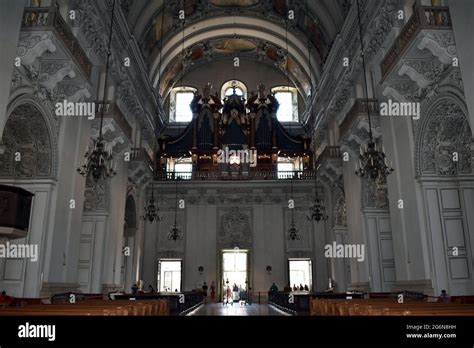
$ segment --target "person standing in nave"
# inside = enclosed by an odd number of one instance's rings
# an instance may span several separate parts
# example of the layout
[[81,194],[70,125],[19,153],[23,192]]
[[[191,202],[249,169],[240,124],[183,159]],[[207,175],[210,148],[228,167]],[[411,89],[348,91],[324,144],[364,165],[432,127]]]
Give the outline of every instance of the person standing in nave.
[[10,305],[13,301],[13,297],[8,296],[6,293],[6,291],[2,291],[1,295],[0,296],[0,305]]
[[138,294],[138,292],[139,288],[138,288],[137,284],[133,284],[131,288],[132,294],[134,295]]
[[278,288],[274,282],[270,288],[270,292],[274,292],[278,291]]
[[226,304],[232,303],[230,304],[233,305],[232,296],[232,290],[229,285],[228,287],[227,285],[226,294]]
[[438,302],[444,303],[448,303],[451,302],[451,298],[450,298],[449,294],[447,294],[446,290],[443,289],[441,292],[440,296],[438,298]]
[[204,295],[204,303],[207,303],[207,297],[208,287],[205,281],[202,286],[202,288]]
[[210,286],[211,292],[210,297],[211,295],[211,301],[214,302],[215,300],[216,291],[216,287],[214,281],[211,282],[211,288]]

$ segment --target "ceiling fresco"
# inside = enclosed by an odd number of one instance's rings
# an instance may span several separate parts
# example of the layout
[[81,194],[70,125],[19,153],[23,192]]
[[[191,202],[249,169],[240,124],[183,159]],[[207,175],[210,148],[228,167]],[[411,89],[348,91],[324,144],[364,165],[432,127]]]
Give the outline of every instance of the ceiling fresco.
[[179,81],[184,69],[184,76],[191,69],[202,64],[210,64],[214,61],[228,59],[232,59],[235,52],[239,52],[239,57],[245,58],[262,63],[278,70],[285,75],[289,72],[290,80],[297,88],[303,96],[308,95],[310,88],[309,78],[296,60],[292,56],[287,60],[286,50],[275,46],[270,43],[252,38],[236,38],[221,38],[202,42],[184,51],[184,64],[183,66],[182,54],[176,57],[163,73],[159,86],[160,94],[165,97],[169,92]]
[[211,4],[215,6],[222,7],[234,7],[232,6],[239,7],[246,7],[253,6],[259,3],[259,0],[211,0]]
[[245,52],[249,52],[253,51],[257,49],[257,45],[249,40],[238,38],[231,38],[227,39],[224,39],[216,41],[213,46],[213,51],[216,53],[226,53]]

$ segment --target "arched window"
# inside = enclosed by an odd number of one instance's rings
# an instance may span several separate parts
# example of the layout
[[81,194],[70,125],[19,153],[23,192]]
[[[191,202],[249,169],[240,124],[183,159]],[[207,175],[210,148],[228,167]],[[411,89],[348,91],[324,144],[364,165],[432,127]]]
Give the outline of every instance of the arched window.
[[172,122],[190,122],[192,119],[192,112],[190,106],[190,104],[194,97],[194,93],[196,92],[196,88],[185,86],[181,87],[177,87],[172,89],[170,96],[169,121]]
[[281,122],[298,122],[298,96],[296,88],[292,87],[284,86],[278,86],[280,87],[275,87],[271,90],[280,105],[277,112],[277,119]]
[[229,96],[234,94],[234,90],[237,95],[241,96],[246,99],[247,97],[247,89],[246,85],[242,82],[237,80],[231,80],[224,83],[221,89],[221,98],[222,100]]

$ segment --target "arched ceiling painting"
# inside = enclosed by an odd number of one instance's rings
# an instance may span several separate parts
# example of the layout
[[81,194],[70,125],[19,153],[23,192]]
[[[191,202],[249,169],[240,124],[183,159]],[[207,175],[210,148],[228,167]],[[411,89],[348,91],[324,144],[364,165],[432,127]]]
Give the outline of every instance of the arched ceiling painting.
[[253,6],[259,3],[259,0],[211,0],[211,4],[215,6],[228,7],[234,7],[232,6],[239,7],[244,7]]
[[[313,84],[317,83],[323,65],[333,41],[343,24],[348,0],[295,0],[289,8],[287,0],[228,0],[136,1],[124,0],[121,7],[138,42],[148,68],[153,85],[164,95],[169,91],[184,66],[185,70],[196,66],[201,60],[221,58],[230,53],[254,54],[254,58],[283,71],[289,70],[293,81],[303,95],[308,92],[310,69],[313,77]],[[289,58],[282,57],[286,49],[285,26],[285,19],[289,9],[295,10],[295,21],[289,22],[288,31]],[[184,4],[185,16],[184,65],[182,57],[183,32],[182,23],[176,15]],[[311,63],[307,62],[309,53],[311,57]],[[308,42],[310,42],[310,52],[308,53]]]

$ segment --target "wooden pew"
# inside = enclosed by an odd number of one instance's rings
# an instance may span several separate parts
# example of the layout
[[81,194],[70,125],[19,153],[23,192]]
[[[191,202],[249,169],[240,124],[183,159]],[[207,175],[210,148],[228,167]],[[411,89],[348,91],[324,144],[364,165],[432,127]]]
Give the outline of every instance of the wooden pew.
[[119,300],[115,301],[107,300],[95,300],[81,301],[74,304],[65,303],[57,304],[26,304],[19,308],[15,307],[0,308],[0,316],[52,316],[56,315],[61,316],[108,316],[112,315],[117,316],[145,316],[170,315],[170,307],[168,301],[160,299],[160,300],[141,301]]
[[399,304],[396,299],[390,298],[364,299],[342,300],[344,299],[328,299],[312,298],[310,306],[310,315],[355,316],[384,316],[388,315],[393,316],[474,316],[474,304],[446,303],[440,303],[409,300]]

